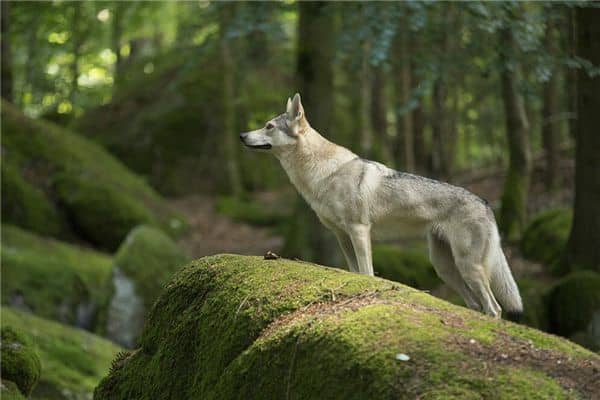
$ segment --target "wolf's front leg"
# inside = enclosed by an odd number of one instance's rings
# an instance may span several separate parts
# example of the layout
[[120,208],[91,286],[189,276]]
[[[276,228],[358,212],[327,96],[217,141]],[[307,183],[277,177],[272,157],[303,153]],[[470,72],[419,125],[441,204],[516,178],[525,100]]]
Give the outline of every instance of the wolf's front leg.
[[359,272],[358,265],[355,256],[355,254],[351,240],[348,234],[341,230],[333,229],[346,261],[349,271],[357,273]]
[[367,275],[374,276],[372,260],[370,226],[361,224],[357,224],[351,226],[348,232],[355,252],[359,273]]

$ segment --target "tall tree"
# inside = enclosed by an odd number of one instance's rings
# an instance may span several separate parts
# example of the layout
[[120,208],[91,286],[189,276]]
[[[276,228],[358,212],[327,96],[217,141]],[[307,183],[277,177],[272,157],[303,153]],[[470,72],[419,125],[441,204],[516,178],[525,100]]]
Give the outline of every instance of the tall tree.
[[228,34],[228,29],[234,17],[234,13],[235,3],[223,3],[219,5],[219,39],[222,68],[222,100],[224,132],[223,139],[225,158],[230,191],[234,196],[240,196],[243,190],[239,169],[237,153],[237,134],[235,124],[236,117],[235,106],[236,101],[235,84],[235,67],[236,63],[233,58],[231,47],[231,39]]
[[1,65],[1,96],[7,100],[13,102],[13,87],[12,64],[12,59],[9,34],[10,20],[10,3],[7,1],[0,2],[1,6]]
[[560,127],[560,122],[558,117],[559,109],[560,82],[557,63],[554,61],[558,55],[558,47],[559,41],[557,29],[557,24],[551,8],[547,7],[547,22],[544,41],[544,46],[548,54],[551,64],[550,78],[543,84],[542,134],[544,151],[545,165],[545,184],[548,189],[552,189],[556,186],[559,172],[559,156],[558,151]]
[[[297,85],[302,96],[305,113],[312,127],[326,136],[331,137],[333,98],[333,65],[334,31],[333,17],[334,5],[326,2],[298,2],[299,13],[298,28],[297,59],[296,63]],[[315,214],[299,197],[295,207],[295,217],[288,227],[284,249],[286,255],[319,262],[328,263],[335,262],[340,259],[339,255],[334,256],[330,250],[335,247],[335,240],[320,223]]]
[[387,113],[386,86],[387,82],[387,78],[383,63],[380,63],[372,68],[371,97],[371,125],[373,130],[374,146],[374,154],[376,158],[383,162],[388,163],[392,161],[389,149]]
[[[578,113],[576,136],[576,150],[575,195],[573,223],[566,251],[566,261],[570,269],[592,269],[600,272],[600,213],[598,209],[600,202],[600,136],[599,132],[600,118],[600,75],[591,73],[581,68],[578,72],[577,103]],[[577,40],[578,56],[588,60],[595,66],[600,66],[600,8],[591,7],[587,8],[581,7],[576,10]]]
[[531,155],[529,131],[529,126],[522,94],[520,90],[520,69],[516,59],[517,45],[510,26],[505,26],[500,32],[499,45],[501,68],[501,88],[505,114],[506,132],[509,154],[509,166],[501,199],[500,222],[500,229],[510,241],[519,238],[523,230],[526,219],[527,195],[529,188],[531,165]]
[[398,168],[411,172],[415,170],[415,147],[413,123],[413,115],[409,106],[411,98],[412,85],[411,62],[409,47],[409,40],[410,30],[407,21],[407,17],[400,20],[396,35],[394,39],[392,69],[394,77],[395,89],[396,138],[394,149],[394,155]]

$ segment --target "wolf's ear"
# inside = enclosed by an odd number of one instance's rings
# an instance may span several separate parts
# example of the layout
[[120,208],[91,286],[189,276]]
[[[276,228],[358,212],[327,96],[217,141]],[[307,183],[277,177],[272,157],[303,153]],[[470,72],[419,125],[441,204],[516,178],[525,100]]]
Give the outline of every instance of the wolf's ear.
[[286,111],[289,119],[295,121],[302,119],[304,115],[304,110],[301,101],[300,94],[296,93],[291,101],[288,99],[287,107]]

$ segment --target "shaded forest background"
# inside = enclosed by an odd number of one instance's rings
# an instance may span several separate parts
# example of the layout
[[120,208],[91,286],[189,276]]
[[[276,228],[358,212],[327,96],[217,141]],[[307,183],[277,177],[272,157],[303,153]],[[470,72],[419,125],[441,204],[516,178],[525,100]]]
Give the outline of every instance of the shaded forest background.
[[[524,297],[526,311],[521,322],[569,338],[592,349],[600,350],[600,83],[600,9],[588,2],[458,3],[408,2],[370,3],[304,2],[252,3],[198,2],[2,2],[2,285],[3,323],[29,330],[31,314],[61,323],[56,330],[75,325],[126,347],[134,347],[146,313],[163,286],[183,260],[226,251],[257,255],[271,249],[284,256],[332,265],[344,264],[335,241],[295,192],[274,157],[250,152],[240,146],[238,133],[258,128],[283,110],[288,97],[300,91],[309,121],[325,137],[363,156],[399,169],[460,185],[487,199],[494,209],[511,264]],[[461,303],[435,276],[421,238],[377,245],[373,253],[376,273]],[[73,371],[48,378],[36,389],[39,396],[57,392],[89,393],[106,368],[111,356],[86,371],[78,351],[55,355],[56,342],[33,337],[49,360],[77,358]]]

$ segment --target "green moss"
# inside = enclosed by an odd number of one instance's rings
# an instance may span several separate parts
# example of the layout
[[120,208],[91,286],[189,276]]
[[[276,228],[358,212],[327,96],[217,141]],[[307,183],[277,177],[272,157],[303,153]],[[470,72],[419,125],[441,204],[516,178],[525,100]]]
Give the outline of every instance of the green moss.
[[2,304],[11,304],[16,297],[22,296],[26,306],[40,316],[73,324],[75,323],[77,307],[83,304],[93,304],[98,308],[104,307],[108,299],[112,260],[110,256],[94,251],[32,234],[10,225],[2,225],[1,263],[2,283]]
[[521,250],[526,258],[543,263],[547,265],[553,265],[558,261],[567,241],[570,230],[572,218],[572,211],[565,209],[553,209],[542,213],[533,218],[525,230],[521,243]]
[[523,174],[519,171],[510,168],[506,180],[501,198],[501,203],[500,216],[498,224],[500,230],[508,240],[515,241],[521,238],[526,220],[526,203],[529,180],[527,174]]
[[600,312],[600,274],[592,271],[578,271],[570,274],[565,277],[553,287],[548,296],[550,321],[550,328],[552,332],[565,336],[569,336],[586,329],[591,322],[594,314]]
[[522,298],[524,311],[521,317],[520,322],[532,327],[545,331],[548,331],[548,306],[546,296],[550,283],[539,279],[521,279],[518,281],[518,285]]
[[[153,307],[141,339],[141,348],[121,363],[96,389],[95,399],[130,398],[205,398],[210,399],[239,398],[241,392],[247,399],[314,398],[328,399],[401,398],[453,399],[476,398],[512,399],[521,396],[528,398],[576,398],[577,394],[560,386],[561,381],[550,376],[533,363],[520,362],[504,363],[488,355],[486,350],[471,351],[469,346],[483,346],[491,352],[504,352],[505,344],[531,340],[536,350],[547,349],[566,359],[584,359],[596,363],[600,362],[597,356],[565,340],[507,322],[496,321],[475,312],[449,304],[422,292],[393,282],[300,262],[228,255],[218,255],[195,261],[177,273]],[[410,361],[397,361],[398,353],[408,354]]]
[[40,360],[31,343],[19,330],[11,326],[6,326],[3,322],[1,332],[1,366],[2,378],[15,383],[20,392],[27,396],[31,393],[40,376],[41,370]]
[[16,311],[6,307],[2,307],[1,317],[3,326],[9,326],[24,332],[36,347],[41,361],[42,373],[40,380],[33,393],[33,398],[50,398],[55,399],[70,398],[85,398],[90,395],[97,383],[108,371],[112,360],[121,349],[112,343],[95,335],[27,314]]
[[441,282],[426,255],[425,251],[411,250],[405,250],[389,245],[376,245],[373,249],[373,262],[376,273],[383,278],[399,282],[418,289],[431,289],[441,284]]
[[15,383],[11,381],[4,379],[0,379],[0,398],[7,400],[22,400],[26,399],[20,391]]
[[[17,171],[28,171],[24,180],[37,189],[37,198],[43,194],[46,203],[50,203],[61,210],[66,224],[85,239],[99,246],[109,249],[115,249],[130,229],[141,223],[158,225],[174,235],[184,228],[183,220],[172,212],[164,201],[144,182],[98,145],[46,121],[28,119],[11,104],[2,101],[3,159]],[[29,223],[23,222],[14,214],[10,214],[7,219],[27,228]],[[3,210],[18,211],[3,203]]]
[[182,250],[166,235],[161,231],[150,226],[140,226],[131,231],[115,255],[115,265],[120,269],[122,273],[134,282],[136,290],[143,300],[145,306],[149,308],[154,302],[166,284],[172,276],[183,264],[187,259]]
[[64,236],[67,231],[62,217],[59,213],[55,205],[47,198],[43,192],[25,180],[16,166],[12,165],[3,158],[1,167],[2,173],[2,199],[1,197],[3,223],[17,224],[27,229],[44,235],[57,236]]
[[286,213],[279,211],[279,208],[269,208],[263,205],[248,199],[240,199],[233,197],[219,197],[216,207],[219,213],[229,217],[237,221],[244,222],[252,225],[263,226],[272,226],[282,223],[288,216]]

